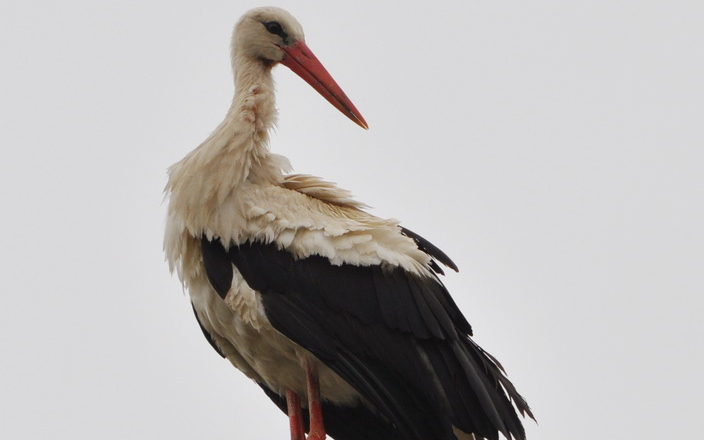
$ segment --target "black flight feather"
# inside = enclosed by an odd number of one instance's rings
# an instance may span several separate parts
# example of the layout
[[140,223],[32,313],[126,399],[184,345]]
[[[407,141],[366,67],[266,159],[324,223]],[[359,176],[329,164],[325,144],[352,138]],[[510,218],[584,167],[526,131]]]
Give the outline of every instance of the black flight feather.
[[[426,239],[412,231],[404,227],[401,227],[401,232],[415,241],[419,249],[434,258],[435,258],[443,264],[457,272],[459,271],[455,263],[441,250]],[[439,273],[444,275],[444,273],[440,267],[432,261],[431,267]]]
[[[340,407],[328,402],[324,403],[324,416],[331,436],[337,440],[387,439],[410,440],[455,440],[452,425],[490,440],[497,439],[500,431],[508,438],[525,439],[525,433],[514,408],[532,417],[529,407],[505,376],[499,363],[470,339],[472,329],[437,276],[419,276],[397,267],[334,265],[326,258],[316,255],[300,259],[272,244],[249,242],[224,248],[217,238],[210,240],[202,237],[201,246],[206,273],[215,290],[224,298],[232,282],[234,264],[249,286],[260,293],[265,313],[273,327],[299,345],[308,350],[357,390],[377,411],[364,407]],[[445,254],[425,239],[406,229],[401,229],[404,234],[414,239],[420,249],[456,271],[456,266]],[[285,398],[260,385],[279,407],[285,410]],[[378,433],[355,425],[364,421],[369,426],[376,426]],[[212,338],[201,325],[207,340],[218,350]]]

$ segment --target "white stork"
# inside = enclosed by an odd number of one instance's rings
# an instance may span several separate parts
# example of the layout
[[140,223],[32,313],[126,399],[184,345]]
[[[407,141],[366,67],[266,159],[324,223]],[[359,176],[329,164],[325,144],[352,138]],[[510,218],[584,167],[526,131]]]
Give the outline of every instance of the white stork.
[[235,81],[235,96],[225,119],[200,146],[170,168],[166,193],[170,197],[164,247],[171,270],[176,270],[190,297],[199,326],[214,349],[255,382],[289,416],[292,440],[323,440],[327,434],[338,440],[446,440],[499,437],[522,439],[526,436],[515,410],[533,417],[527,404],[505,376],[499,362],[472,341],[470,326],[437,276],[443,273],[436,261],[456,270],[454,263],[438,248],[393,220],[380,219],[368,213],[343,190],[330,183],[308,175],[287,175],[290,165],[286,159],[268,151],[268,133],[276,119],[272,68],[280,63],[293,70],[354,122],[367,129],[365,120],[305,44],[302,26],[285,10],[268,7],[249,10],[235,26],[231,52]]

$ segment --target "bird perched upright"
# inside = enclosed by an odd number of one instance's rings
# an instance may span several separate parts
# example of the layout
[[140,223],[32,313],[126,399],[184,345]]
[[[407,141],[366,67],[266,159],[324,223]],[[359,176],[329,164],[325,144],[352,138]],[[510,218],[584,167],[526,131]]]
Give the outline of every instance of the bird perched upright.
[[201,145],[170,168],[166,191],[169,199],[164,248],[171,270],[176,271],[188,291],[196,317],[205,336],[214,349],[255,382],[289,416],[292,440],[321,440],[328,434],[336,440],[446,440],[480,438],[497,439],[501,432],[506,438],[525,439],[524,430],[515,410],[533,417],[527,404],[505,376],[499,362],[471,340],[472,329],[440,281],[441,264],[456,270],[454,263],[430,242],[393,221],[373,216],[336,185],[308,175],[286,175],[290,167],[286,159],[268,151],[268,134],[276,118],[272,68],[279,64],[289,67],[355,123],[367,129],[366,121],[305,44],[301,25],[283,9],[268,7],[249,10],[236,25],[231,46],[236,93],[225,119]]

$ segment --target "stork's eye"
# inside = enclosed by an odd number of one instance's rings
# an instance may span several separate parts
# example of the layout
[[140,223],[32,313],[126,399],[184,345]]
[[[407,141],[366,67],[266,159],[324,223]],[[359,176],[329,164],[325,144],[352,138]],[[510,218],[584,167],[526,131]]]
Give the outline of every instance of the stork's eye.
[[272,21],[273,22],[268,22],[264,23],[264,25],[268,32],[283,37],[281,38],[286,38],[287,36],[282,27],[278,22]]

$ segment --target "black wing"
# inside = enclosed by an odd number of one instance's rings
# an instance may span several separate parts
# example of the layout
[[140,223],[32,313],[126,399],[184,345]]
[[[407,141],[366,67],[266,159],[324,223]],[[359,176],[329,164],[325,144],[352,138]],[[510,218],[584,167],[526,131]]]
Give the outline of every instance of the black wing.
[[[510,400],[522,412],[532,416],[526,403],[501,372],[500,365],[469,338],[472,329],[440,281],[433,277],[421,277],[399,268],[383,268],[378,266],[333,265],[325,258],[316,255],[300,260],[273,244],[247,243],[225,250],[218,240],[209,241],[202,238],[203,259],[210,282],[218,292],[231,283],[232,271],[227,272],[227,262],[233,263],[251,287],[261,293],[265,314],[275,329],[312,353],[362,394],[395,429],[396,437],[401,440],[455,439],[452,426],[488,439],[497,439],[499,431],[509,438],[523,439],[526,435]],[[441,261],[448,258],[422,238],[405,230],[423,248]]]
[[[456,272],[458,272],[458,268],[454,262],[445,253],[423,237],[404,227],[401,227],[401,233],[413,239],[420,250],[439,261],[446,266],[452,269]],[[440,266],[433,260],[431,260],[430,266],[436,273],[444,275],[444,272]]]
[[[323,400],[322,409],[325,419],[325,428],[328,434],[337,440],[404,440],[388,420],[380,416],[365,406],[361,405],[355,407],[341,406]],[[288,411],[286,398],[274,392],[264,384],[258,383],[268,397],[287,415]],[[194,314],[201,330],[206,339],[219,355],[224,358],[226,357],[215,343],[211,335],[202,324],[194,308]],[[309,416],[307,408],[301,408],[303,417],[305,432],[309,432]]]

